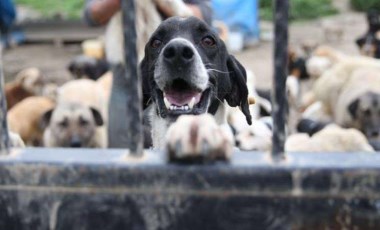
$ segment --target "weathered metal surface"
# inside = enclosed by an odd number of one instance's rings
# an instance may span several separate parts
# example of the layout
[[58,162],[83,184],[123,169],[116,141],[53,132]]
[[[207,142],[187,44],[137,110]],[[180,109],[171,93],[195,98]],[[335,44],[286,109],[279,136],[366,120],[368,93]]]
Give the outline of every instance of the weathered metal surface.
[[274,13],[275,25],[275,33],[274,56],[274,74],[272,96],[272,102],[273,134],[272,157],[277,160],[281,160],[284,156],[284,145],[286,137],[285,131],[286,117],[286,104],[287,106],[286,87],[288,50],[288,28],[289,0],[275,0],[275,9]]
[[[7,108],[5,95],[4,88],[4,78],[2,62],[2,48],[0,43],[0,156],[2,154],[7,154],[9,150],[9,145],[10,145],[8,129],[7,120]],[[0,35],[0,41],[1,43],[1,33]]]
[[119,148],[121,147],[130,149],[131,153],[135,155],[142,155],[143,147],[142,105],[142,95],[141,82],[139,75],[136,41],[135,10],[134,1],[122,1],[123,21],[124,45],[125,63],[114,67],[115,82],[113,84],[112,92],[109,110],[110,123],[109,130],[109,146],[112,148]]
[[147,152],[142,159],[129,158],[126,150],[74,150],[29,149],[25,150],[14,150],[10,156],[0,156],[0,229],[204,229],[367,229],[380,229],[380,163],[380,155],[358,154],[289,154],[284,162],[273,164],[266,153],[236,152],[229,164],[223,163],[211,165],[195,165],[189,166],[167,165],[164,154],[159,152]]
[[125,56],[126,77],[128,82],[128,86],[125,90],[130,93],[126,105],[129,111],[125,114],[128,127],[128,138],[129,140],[128,147],[133,155],[141,155],[143,150],[143,137],[142,114],[142,87],[138,66],[136,39],[137,39],[135,17],[136,19],[135,5],[135,1],[122,1],[123,21]]

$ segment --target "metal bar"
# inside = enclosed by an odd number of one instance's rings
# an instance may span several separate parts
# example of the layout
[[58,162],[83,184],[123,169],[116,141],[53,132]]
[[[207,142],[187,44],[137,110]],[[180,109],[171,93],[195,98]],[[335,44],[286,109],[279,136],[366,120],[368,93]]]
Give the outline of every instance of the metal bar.
[[126,102],[127,112],[125,122],[127,122],[128,130],[128,143],[127,145],[133,155],[141,155],[143,150],[143,138],[142,115],[142,110],[141,106],[142,102],[142,93],[137,60],[136,36],[136,31],[135,20],[136,16],[135,11],[135,2],[132,0],[123,0],[122,3],[123,32],[124,38],[125,56],[125,75],[127,82],[125,91],[129,94]]
[[[2,48],[0,43],[0,155],[3,155],[9,153],[10,143],[8,130],[7,121],[7,116],[6,118],[7,112],[7,107],[4,89],[4,79],[2,61]],[[1,40],[1,33],[0,35],[0,42]]]
[[273,109],[272,115],[273,121],[273,137],[272,158],[275,160],[280,160],[284,158],[284,145],[286,137],[285,131],[286,115],[286,107],[287,103],[286,96],[286,88],[287,69],[288,25],[289,0],[275,0],[275,12],[274,16],[275,22],[275,32],[274,61],[274,74],[272,95]]

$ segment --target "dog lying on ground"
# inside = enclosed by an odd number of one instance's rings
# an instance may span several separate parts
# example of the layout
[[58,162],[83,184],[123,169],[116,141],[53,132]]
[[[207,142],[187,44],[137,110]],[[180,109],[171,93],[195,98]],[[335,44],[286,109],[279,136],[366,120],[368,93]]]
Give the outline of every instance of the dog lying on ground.
[[41,119],[43,114],[49,110],[53,108],[55,103],[51,99],[44,97],[37,96],[33,96],[24,99],[13,107],[8,111],[7,116],[9,127],[10,130],[20,135],[21,139],[29,146],[42,146],[42,142],[43,130],[41,126]]
[[141,69],[143,85],[143,101],[144,109],[149,109],[151,116],[153,148],[167,148],[171,159],[226,159],[231,152],[233,144],[233,138],[226,119],[226,106],[239,107],[246,117],[247,124],[251,124],[251,116],[248,106],[248,91],[246,83],[246,72],[240,63],[232,56],[228,54],[224,43],[220,40],[215,31],[202,21],[194,17],[185,18],[173,17],[164,21],[153,34],[145,48],[145,56],[141,63]]
[[289,136],[285,144],[285,151],[290,152],[363,152],[373,152],[373,149],[363,134],[357,130],[352,128],[350,129],[344,129],[336,125],[328,125],[320,131],[315,134],[311,137],[306,134],[296,134]]
[[315,80],[312,86],[312,90],[303,95],[300,103],[302,110],[304,110],[315,102],[322,101],[331,115],[331,108],[336,104],[336,100],[342,86],[350,77],[355,70],[359,68],[365,68],[380,67],[380,62],[377,60],[372,58],[361,56],[349,56],[331,48],[327,47],[319,47],[314,53],[307,63],[307,69],[311,75]]
[[347,56],[339,51],[328,46],[318,46],[312,53],[310,57],[307,61],[306,63],[306,67],[307,71],[310,76],[311,77],[315,79],[319,78],[321,75],[335,64],[346,59],[348,57]]
[[[370,141],[370,142],[377,150],[380,145],[380,128],[379,124],[380,120],[378,109],[378,104],[380,104],[380,61],[370,58],[345,62],[338,64],[321,77],[316,83],[313,88],[317,100],[321,105],[319,110],[314,110],[319,113],[323,110],[326,114],[322,116],[320,114],[316,117],[331,117],[331,121],[345,128],[355,128],[363,132]],[[324,120],[330,122],[327,118]]]
[[44,134],[44,145],[48,147],[94,147],[105,148],[107,145],[106,126],[107,116],[107,102],[104,95],[104,91],[96,81],[85,79],[81,79],[68,82],[60,87],[58,91],[56,107],[44,114],[42,122],[46,128]]
[[364,133],[372,145],[376,147],[376,151],[380,145],[380,72],[380,68],[363,68],[355,71],[343,87],[339,96],[334,114],[334,120],[340,125],[344,127],[351,127],[356,128]]

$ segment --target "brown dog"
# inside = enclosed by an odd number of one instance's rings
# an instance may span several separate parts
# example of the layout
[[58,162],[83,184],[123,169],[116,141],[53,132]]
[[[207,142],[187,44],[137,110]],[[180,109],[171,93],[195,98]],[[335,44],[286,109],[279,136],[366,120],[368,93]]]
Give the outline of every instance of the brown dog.
[[44,82],[43,81],[43,77],[39,69],[35,68],[29,68],[24,70],[17,74],[14,81],[10,82],[5,85],[5,91],[7,102],[7,106],[9,110],[16,104],[25,98],[35,95],[42,95]]
[[26,98],[9,110],[7,116],[10,130],[14,132],[19,134],[22,139],[27,145],[32,146],[42,146],[42,138],[43,130],[40,124],[40,121],[43,114],[54,107],[54,102],[50,99],[45,97],[35,96],[31,96],[33,97]]

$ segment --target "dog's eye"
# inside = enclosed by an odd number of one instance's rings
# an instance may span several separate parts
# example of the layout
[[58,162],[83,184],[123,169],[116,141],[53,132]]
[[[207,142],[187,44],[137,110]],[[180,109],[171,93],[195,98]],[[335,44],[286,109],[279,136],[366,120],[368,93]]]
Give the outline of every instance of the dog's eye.
[[364,113],[366,116],[370,116],[371,114],[371,110],[370,109],[366,109],[365,111],[364,109]]
[[86,120],[84,120],[83,118],[79,120],[80,127],[81,126],[85,126],[89,124],[90,123]]
[[216,43],[216,41],[211,36],[207,36],[202,39],[202,44],[205,46],[209,46],[211,47],[215,45]]
[[162,41],[158,39],[154,39],[151,43],[151,47],[154,48],[159,48],[161,46],[162,42]]
[[68,127],[68,121],[66,120],[64,120],[58,123],[58,124],[61,128],[65,128]]

